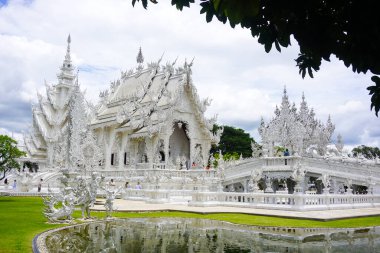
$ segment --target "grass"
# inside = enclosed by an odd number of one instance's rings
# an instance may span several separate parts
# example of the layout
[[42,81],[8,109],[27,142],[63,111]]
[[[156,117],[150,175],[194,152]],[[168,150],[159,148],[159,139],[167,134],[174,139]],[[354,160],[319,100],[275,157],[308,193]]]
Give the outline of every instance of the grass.
[[48,229],[58,227],[58,225],[47,224],[45,218],[42,213],[43,207],[43,202],[41,198],[23,197],[0,197],[0,252],[31,252],[32,239],[35,235]]
[[[33,237],[37,234],[46,230],[65,225],[48,224],[42,213],[43,207],[43,202],[41,198],[35,197],[0,197],[0,252],[31,252],[31,245]],[[212,214],[201,214],[182,212],[115,212],[112,216],[120,218],[131,218],[158,217],[175,218],[179,217],[186,218],[195,218],[219,220],[239,224],[263,226],[307,227],[333,227],[337,228],[352,227],[357,227],[380,226],[380,216],[346,219],[330,221],[318,221],[312,220],[283,218],[254,215],[226,213]],[[92,216],[100,218],[105,218],[105,212],[92,212]],[[80,217],[80,212],[76,211],[73,216]]]

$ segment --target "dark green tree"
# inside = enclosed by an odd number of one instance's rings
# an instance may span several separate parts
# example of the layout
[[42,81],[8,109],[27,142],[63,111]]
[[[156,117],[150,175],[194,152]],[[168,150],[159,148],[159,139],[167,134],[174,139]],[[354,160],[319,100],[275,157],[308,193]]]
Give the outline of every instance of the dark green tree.
[[[292,37],[298,42],[300,49],[298,57],[295,61],[301,75],[305,77],[306,73],[313,78],[313,71],[319,71],[322,60],[329,61],[333,54],[348,67],[352,67],[352,72],[363,73],[369,71],[376,75],[380,75],[380,46],[380,15],[377,1],[362,1],[358,0],[342,1],[311,0],[307,1],[301,0],[286,1],[276,0],[200,0],[201,14],[205,14],[206,21],[210,23],[213,17],[226,24],[227,20],[233,29],[237,25],[249,29],[253,37],[258,38],[258,42],[263,45],[266,52],[270,51],[273,46],[279,51],[284,47],[289,47]],[[372,80],[376,84],[367,88],[371,96],[371,107],[377,116],[380,109],[380,78],[373,75]],[[189,7],[195,0],[172,0],[171,4],[181,11],[185,7]],[[148,0],[141,0],[143,7],[147,8]],[[140,0],[131,0],[133,5]],[[153,3],[157,3],[157,0],[149,0]]]
[[[255,142],[253,138],[251,137],[249,133],[246,133],[243,129],[237,128],[230,126],[223,126],[224,130],[221,136],[220,141],[218,145],[212,147],[211,152],[214,153],[219,152],[220,149],[223,155],[227,157],[235,158],[240,156],[240,153],[244,157],[251,157],[252,153],[251,142]],[[220,126],[214,125],[214,130]]]
[[22,151],[19,150],[17,146],[17,141],[6,135],[0,135],[0,173],[2,173],[1,177],[0,175],[0,180],[4,179],[6,175],[7,172],[14,168],[18,169],[20,166],[16,159],[26,155],[26,153]]
[[356,157],[360,155],[363,155],[365,158],[370,159],[380,158],[380,149],[377,147],[371,147],[363,145],[356,147],[352,150],[352,153],[355,158]]

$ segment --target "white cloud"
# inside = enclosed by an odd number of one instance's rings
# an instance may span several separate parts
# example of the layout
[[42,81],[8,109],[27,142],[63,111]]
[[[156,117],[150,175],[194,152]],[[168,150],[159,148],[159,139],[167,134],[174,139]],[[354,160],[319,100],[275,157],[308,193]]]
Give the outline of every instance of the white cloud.
[[290,99],[299,105],[303,90],[310,107],[314,108],[318,116],[325,122],[330,113],[336,125],[336,132],[343,134],[350,145],[368,144],[379,145],[380,135],[376,127],[379,121],[369,109],[370,98],[365,87],[371,84],[369,76],[354,74],[335,58],[323,63],[320,72],[316,73],[314,79],[306,78],[302,80],[294,61],[298,52],[298,46],[293,46],[278,53],[273,49],[269,54],[265,53],[263,46],[258,44],[256,39],[252,38],[249,31],[237,27],[233,29],[214,20],[210,23],[206,23],[205,16],[198,13],[200,9],[197,4],[181,12],[172,7],[169,1],[160,1],[158,5],[150,4],[148,10],[144,10],[139,2],[133,9],[130,1],[120,0],[46,0],[24,1],[11,1],[0,9],[0,61],[0,92],[7,95],[0,102],[0,126],[10,131],[22,131],[31,119],[27,103],[36,99],[36,90],[44,92],[44,79],[50,82],[56,82],[56,74],[65,54],[67,34],[71,33],[72,39],[71,51],[74,63],[79,67],[81,87],[85,90],[88,99],[95,101],[100,91],[108,88],[109,82],[119,77],[120,71],[134,67],[138,48],[142,46],[146,61],[155,61],[165,52],[163,61],[171,61],[178,57],[178,64],[195,57],[193,72],[193,79],[201,96],[214,99],[206,115],[218,113],[221,124],[231,124],[245,129],[257,138],[256,128],[261,116],[267,120],[272,117],[274,106],[281,102],[283,86],[286,85]]
[[342,105],[339,105],[336,112],[342,114],[352,113],[356,113],[364,110],[365,109],[366,109],[362,101],[352,100],[350,100],[348,101]]

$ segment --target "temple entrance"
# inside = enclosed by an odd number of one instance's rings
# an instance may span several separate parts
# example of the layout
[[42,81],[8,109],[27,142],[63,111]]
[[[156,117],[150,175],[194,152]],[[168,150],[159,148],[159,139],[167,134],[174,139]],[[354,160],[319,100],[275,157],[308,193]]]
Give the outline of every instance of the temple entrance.
[[190,160],[190,141],[186,133],[187,127],[186,123],[180,122],[176,122],[174,125],[174,130],[169,140],[170,153],[170,157],[171,161],[175,164],[179,163],[183,163]]
[[160,161],[158,162],[165,162],[165,153],[163,151],[159,151],[159,153],[160,157],[159,155]]
[[146,163],[148,162],[148,158],[146,152],[146,145],[144,141],[139,141],[138,144],[138,152],[137,156],[138,154],[137,161],[140,163]]

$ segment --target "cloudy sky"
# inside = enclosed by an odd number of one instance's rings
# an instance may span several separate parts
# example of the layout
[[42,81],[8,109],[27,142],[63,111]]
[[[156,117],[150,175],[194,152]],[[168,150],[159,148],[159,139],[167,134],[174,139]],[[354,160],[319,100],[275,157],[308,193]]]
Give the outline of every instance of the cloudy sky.
[[310,107],[314,108],[318,118],[325,122],[330,113],[336,128],[333,142],[338,132],[342,135],[345,143],[350,147],[362,144],[373,146],[380,146],[380,120],[370,110],[370,99],[366,87],[371,84],[370,75],[355,74],[334,58],[331,62],[323,62],[320,72],[316,73],[314,79],[309,78],[301,79],[294,61],[298,53],[297,41],[293,41],[293,46],[284,50],[280,53],[273,49],[268,55],[251,35],[249,31],[238,28],[233,29],[216,21],[206,23],[205,16],[198,13],[200,9],[197,4],[181,12],[172,7],[168,1],[161,0],[157,5],[150,4],[148,10],[144,10],[139,2],[134,9],[129,0],[0,0],[0,133],[13,133],[16,137],[23,131],[27,131],[31,121],[31,103],[36,101],[36,91],[44,93],[44,79],[49,83],[54,83],[65,53],[67,35],[72,34],[71,50],[74,63],[79,68],[81,88],[86,91],[86,99],[96,102],[100,91],[109,87],[109,83],[119,77],[121,70],[129,69],[136,66],[136,55],[141,45],[146,62],[155,61],[164,53],[163,62],[172,61],[178,57],[178,64],[195,57],[193,69],[193,79],[201,98],[208,97],[214,99],[207,112],[208,117],[218,113],[218,123],[241,127],[258,140],[257,128],[261,115],[267,121],[271,118],[276,104],[280,104],[284,85],[286,85],[290,100],[299,105],[303,91]]

